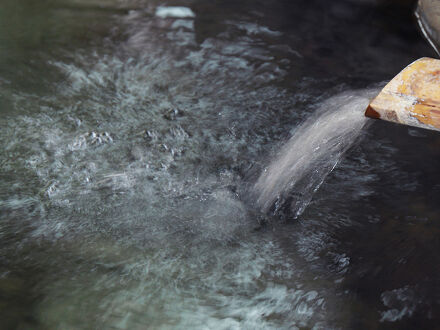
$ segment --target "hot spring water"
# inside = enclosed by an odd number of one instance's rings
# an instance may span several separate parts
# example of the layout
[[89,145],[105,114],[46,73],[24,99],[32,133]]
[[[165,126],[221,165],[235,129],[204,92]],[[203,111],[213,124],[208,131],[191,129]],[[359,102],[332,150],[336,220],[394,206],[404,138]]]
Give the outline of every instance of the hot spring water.
[[[422,166],[432,179],[438,172],[436,140],[417,131],[408,136],[406,128],[387,126],[387,135],[376,131],[382,124],[372,125],[363,143],[355,144],[367,122],[362,112],[376,90],[351,91],[393,76],[412,57],[420,57],[424,43],[412,36],[413,52],[400,52],[407,46],[406,38],[383,33],[390,17],[377,15],[376,1],[224,1],[176,0],[172,9],[160,0],[62,0],[26,1],[4,0],[0,7],[2,51],[0,55],[0,309],[0,328],[9,329],[361,329],[380,328],[382,322],[397,322],[436,311],[429,281],[436,281],[438,274],[433,265],[439,265],[437,222],[427,220],[440,212],[421,187],[430,185],[416,175]],[[417,145],[433,146],[429,162],[420,162],[420,155],[398,152],[417,139]],[[406,209],[391,208],[392,202],[416,195],[420,197]],[[291,130],[292,137],[271,162],[263,156],[277,151]],[[296,217],[309,205],[299,221],[281,222],[284,210],[289,218]],[[392,27],[412,27],[407,21],[397,22],[393,11]],[[272,213],[266,226],[258,226],[263,213]],[[322,103],[325,95],[337,95]],[[398,138],[390,140],[392,128]],[[426,284],[413,279],[426,278]]]
[[264,213],[270,210],[275,211],[287,202],[291,203],[290,208],[296,218],[300,216],[312,199],[313,195],[323,182],[328,174],[335,168],[345,151],[356,142],[368,120],[363,114],[370,101],[380,90],[375,88],[367,90],[346,92],[331,98],[321,104],[316,111],[303,124],[296,128],[290,140],[284,145],[275,158],[263,172],[253,187],[257,203]]

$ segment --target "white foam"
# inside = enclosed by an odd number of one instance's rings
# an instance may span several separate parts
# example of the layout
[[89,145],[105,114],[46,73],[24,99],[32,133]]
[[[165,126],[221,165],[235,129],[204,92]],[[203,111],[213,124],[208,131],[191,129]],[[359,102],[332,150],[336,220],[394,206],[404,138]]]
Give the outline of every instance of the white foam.
[[177,6],[170,7],[161,6],[157,7],[155,15],[158,17],[163,18],[194,18],[195,16],[194,12],[189,8],[185,7]]

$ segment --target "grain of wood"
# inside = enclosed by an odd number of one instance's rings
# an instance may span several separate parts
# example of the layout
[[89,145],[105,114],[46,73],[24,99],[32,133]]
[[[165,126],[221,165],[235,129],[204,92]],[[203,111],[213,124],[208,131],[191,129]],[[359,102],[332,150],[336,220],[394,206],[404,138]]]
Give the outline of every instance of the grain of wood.
[[402,124],[436,130],[440,130],[440,60],[429,58],[421,58],[408,66],[387,84],[379,94],[369,105],[364,115],[372,118],[381,119]]

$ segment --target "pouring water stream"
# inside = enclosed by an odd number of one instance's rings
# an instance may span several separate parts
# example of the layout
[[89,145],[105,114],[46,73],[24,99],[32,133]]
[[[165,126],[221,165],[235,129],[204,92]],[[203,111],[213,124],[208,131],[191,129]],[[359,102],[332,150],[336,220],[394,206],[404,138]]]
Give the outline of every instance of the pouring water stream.
[[[363,112],[370,101],[378,92],[377,87],[360,91],[345,92],[335,96],[322,103],[313,115],[297,128],[293,135],[286,144],[282,147],[277,156],[262,173],[253,188],[257,196],[256,201],[263,212],[268,212],[272,207],[276,210],[291,199],[291,210],[296,218],[301,215],[313,198],[313,194],[317,191],[329,173],[334,169],[346,150],[356,142],[368,120],[363,116]],[[293,193],[295,197],[288,197]]]

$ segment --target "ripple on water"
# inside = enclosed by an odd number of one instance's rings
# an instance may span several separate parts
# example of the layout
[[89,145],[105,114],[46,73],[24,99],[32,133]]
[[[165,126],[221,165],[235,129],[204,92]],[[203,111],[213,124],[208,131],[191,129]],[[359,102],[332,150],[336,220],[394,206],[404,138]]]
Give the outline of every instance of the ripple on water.
[[[219,329],[266,328],[328,328],[333,320],[341,317],[337,308],[345,306],[343,298],[333,293],[334,280],[344,276],[351,264],[351,255],[337,252],[326,254],[333,265],[328,276],[319,276],[318,259],[336,244],[331,235],[314,230],[317,222],[289,237],[289,244],[283,247],[278,240],[285,228],[258,228],[259,212],[244,200],[248,170],[258,171],[263,167],[261,154],[275,147],[274,136],[278,139],[310,111],[301,105],[313,100],[308,91],[313,79],[303,79],[295,94],[279,85],[288,75],[288,67],[303,56],[282,42],[282,32],[246,19],[225,21],[225,31],[216,32],[199,42],[195,14],[189,8],[149,6],[112,14],[113,31],[103,44],[79,47],[72,53],[49,57],[44,61],[60,78],[38,95],[11,89],[11,103],[17,115],[0,121],[0,164],[13,178],[14,184],[1,183],[0,230],[7,263],[39,278],[30,290],[24,286],[23,292],[32,296],[32,319],[42,328],[205,328]],[[332,99],[332,110],[346,101],[363,103],[365,99],[348,93]],[[347,147],[334,140],[337,153]],[[314,191],[323,177],[322,172],[310,191]],[[350,220],[338,218],[336,222],[341,227]],[[310,147],[322,147],[319,143],[309,143]],[[334,118],[326,112],[322,119]],[[324,126],[327,132],[336,126]],[[389,308],[401,310],[390,303]]]

